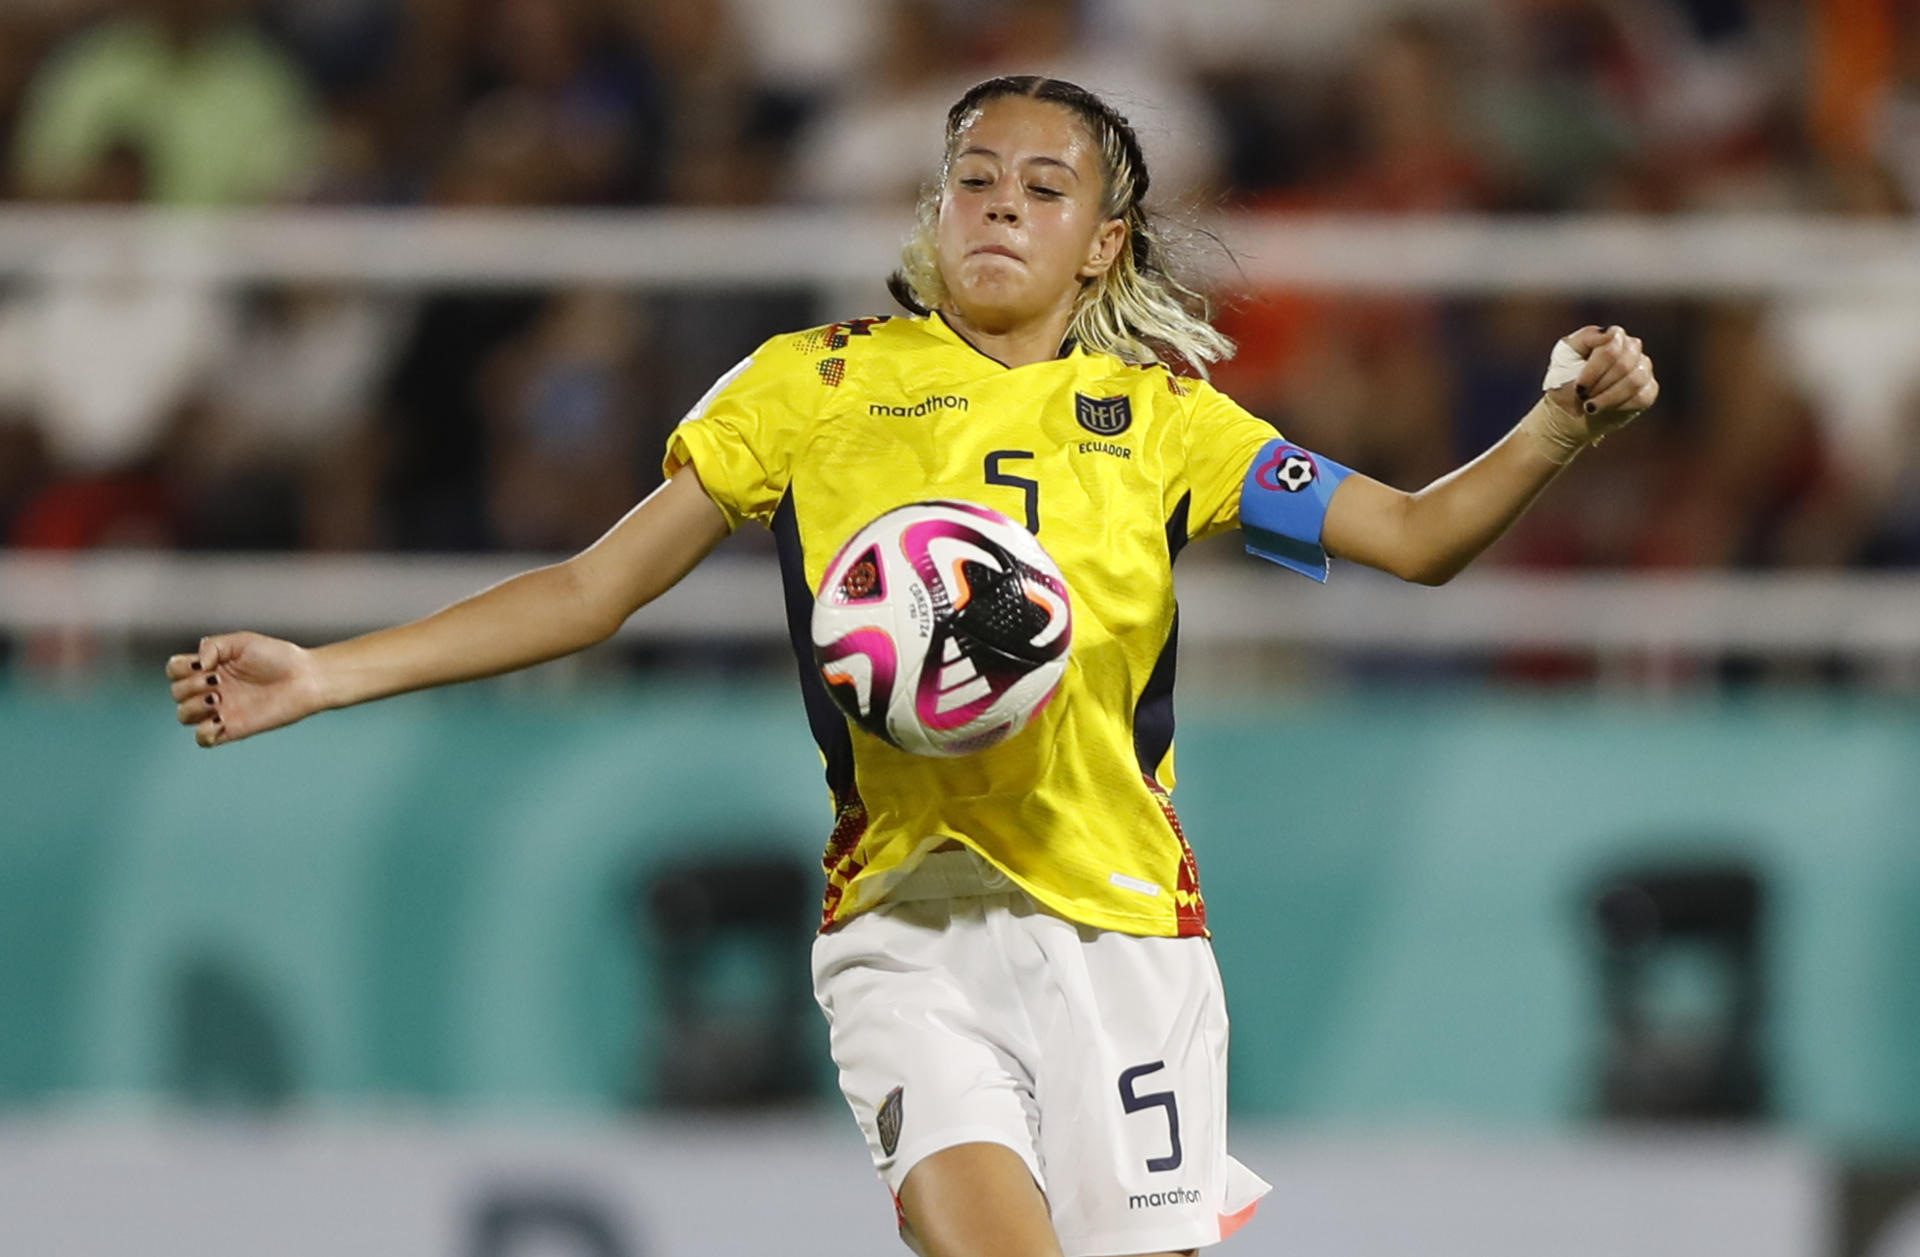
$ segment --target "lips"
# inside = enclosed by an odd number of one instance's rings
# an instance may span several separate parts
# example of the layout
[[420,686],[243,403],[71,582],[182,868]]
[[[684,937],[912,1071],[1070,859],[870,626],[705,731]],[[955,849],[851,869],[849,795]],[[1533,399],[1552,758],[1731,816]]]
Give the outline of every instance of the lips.
[[1016,260],[1024,261],[1019,255],[1006,246],[998,245],[989,245],[978,248],[973,251],[974,255],[987,254],[1001,256]]

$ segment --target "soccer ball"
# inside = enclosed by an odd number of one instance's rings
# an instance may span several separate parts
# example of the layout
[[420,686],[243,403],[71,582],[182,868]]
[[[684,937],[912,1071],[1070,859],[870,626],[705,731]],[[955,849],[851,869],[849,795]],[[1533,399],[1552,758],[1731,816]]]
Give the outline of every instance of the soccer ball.
[[924,755],[955,756],[992,746],[1022,729],[1053,695],[1067,665],[1072,633],[1069,595],[1058,567],[1030,533],[1002,514],[966,501],[936,500],[909,504],[881,515],[854,534],[827,567],[810,619],[814,658],[828,692],[856,725],[902,750]]

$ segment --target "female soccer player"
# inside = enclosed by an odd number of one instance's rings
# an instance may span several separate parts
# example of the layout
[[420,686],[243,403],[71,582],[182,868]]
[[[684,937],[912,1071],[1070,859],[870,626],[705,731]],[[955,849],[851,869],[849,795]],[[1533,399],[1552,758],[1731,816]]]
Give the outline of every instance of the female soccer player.
[[[671,437],[664,485],[579,556],[522,575],[417,622],[312,650],[247,632],[210,637],[166,667],[180,716],[203,746],[222,745],[331,708],[532,665],[603,640],[749,518],[776,532],[807,706],[837,805],[814,973],[844,1091],[896,1202],[903,1237],[928,1257],[1188,1254],[1237,1228],[1267,1188],[1225,1151],[1226,1018],[1195,865],[1172,809],[1173,558],[1188,541],[1240,525],[1252,550],[1322,580],[1330,553],[1428,584],[1446,581],[1499,536],[1576,454],[1653,402],[1659,390],[1639,342],[1618,329],[1581,328],[1555,349],[1549,392],[1497,446],[1422,491],[1402,493],[1292,445],[1202,381],[1169,373],[1162,353],[1202,368],[1231,347],[1193,312],[1141,207],[1149,177],[1132,130],[1110,107],[1071,83],[1017,76],[978,84],[950,111],[943,166],[893,284],[910,317],[858,320],[768,341],[720,380]],[[1062,568],[1074,600],[1074,661],[1037,727],[979,753],[919,759],[850,729],[812,669],[807,625],[814,591],[837,547],[869,519],[908,501],[969,498],[1026,522]]]

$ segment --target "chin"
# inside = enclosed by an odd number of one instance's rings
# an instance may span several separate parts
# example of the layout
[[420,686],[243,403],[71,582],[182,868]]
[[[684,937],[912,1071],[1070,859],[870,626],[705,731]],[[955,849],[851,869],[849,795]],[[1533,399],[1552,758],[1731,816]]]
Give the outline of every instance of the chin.
[[951,291],[954,302],[969,319],[978,322],[1017,322],[1039,310],[1044,304],[1033,300],[1024,283],[1003,282],[1015,277],[990,276],[986,277],[970,277],[971,281],[955,287]]
[[954,304],[960,314],[970,323],[983,330],[1000,331],[1023,322],[1031,316],[1027,303],[1003,299],[1001,294],[982,293],[977,292],[953,293]]

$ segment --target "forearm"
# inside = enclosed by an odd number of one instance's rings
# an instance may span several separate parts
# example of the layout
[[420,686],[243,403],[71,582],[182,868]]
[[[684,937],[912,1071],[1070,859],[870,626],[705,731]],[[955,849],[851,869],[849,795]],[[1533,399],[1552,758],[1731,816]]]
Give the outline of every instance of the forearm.
[[[1421,583],[1436,584],[1449,580],[1501,537],[1567,465],[1550,458],[1534,436],[1518,425],[1501,440],[1472,461],[1406,498],[1403,538],[1406,561],[1402,574]],[[1538,405],[1551,405],[1544,398]]]
[[255,632],[236,632],[203,637],[194,652],[171,655],[165,668],[180,722],[194,727],[196,742],[210,748],[282,727],[329,708],[343,707],[417,689],[485,677],[552,659],[608,638],[628,616],[677,582],[727,535],[728,523],[688,466],[632,510],[594,545],[560,564],[527,572],[417,621],[312,650]]
[[313,650],[324,707],[337,708],[418,689],[491,676],[556,658],[603,640],[618,625],[593,611],[573,570],[565,563],[525,572],[422,619]]

